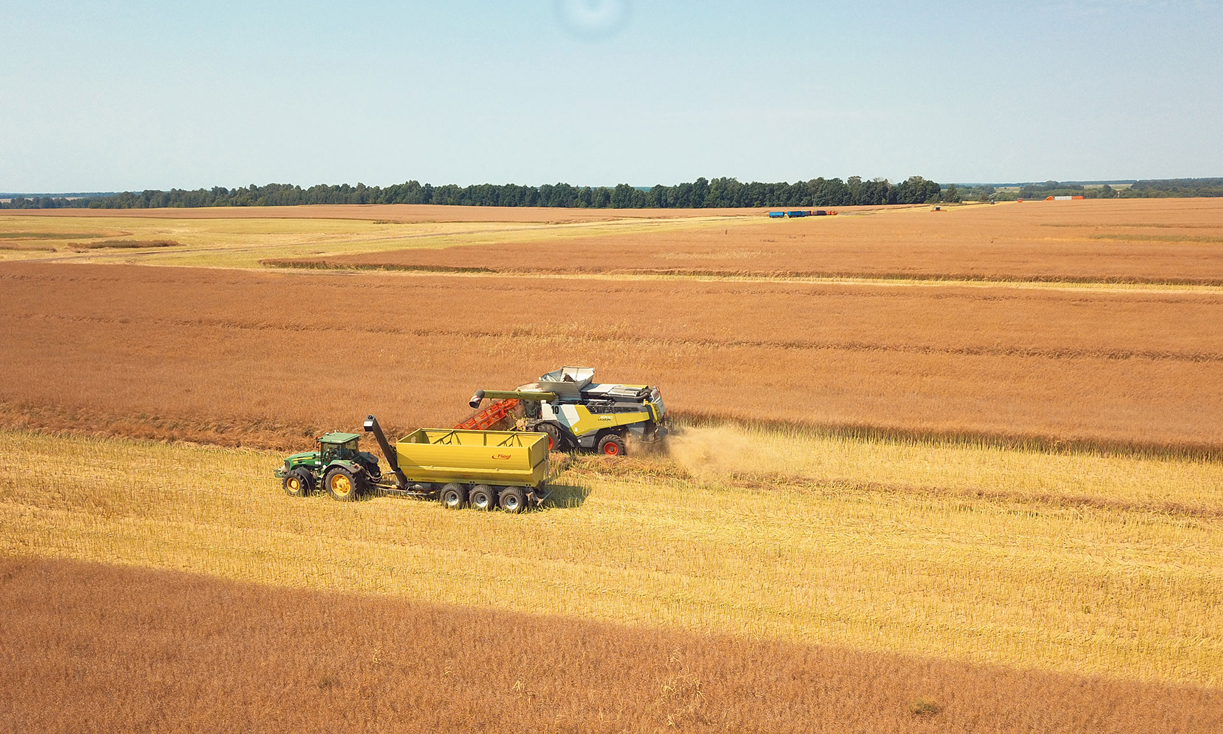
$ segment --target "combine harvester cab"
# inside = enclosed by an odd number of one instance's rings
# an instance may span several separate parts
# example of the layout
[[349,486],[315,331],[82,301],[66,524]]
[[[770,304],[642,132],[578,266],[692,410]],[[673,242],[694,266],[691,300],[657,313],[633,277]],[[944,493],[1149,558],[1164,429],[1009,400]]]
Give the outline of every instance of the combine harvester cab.
[[607,455],[625,455],[630,438],[645,443],[660,441],[666,434],[664,423],[666,410],[658,388],[646,385],[598,384],[593,382],[594,369],[585,367],[564,367],[541,376],[537,382],[521,386],[515,391],[476,391],[469,404],[476,409],[486,397],[495,401],[459,426],[476,427],[497,414],[505,415],[520,405],[523,416],[519,423],[527,430],[546,433],[550,449],[592,449]]

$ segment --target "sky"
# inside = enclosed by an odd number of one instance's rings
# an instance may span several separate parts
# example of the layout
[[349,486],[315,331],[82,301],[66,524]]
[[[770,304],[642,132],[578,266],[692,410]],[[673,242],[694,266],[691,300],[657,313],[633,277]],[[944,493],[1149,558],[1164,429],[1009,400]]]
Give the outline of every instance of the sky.
[[495,183],[647,186],[723,176],[749,181],[795,181],[823,176],[901,179],[918,174],[945,183],[1223,176],[1223,0],[1028,0],[1024,2],[743,2],[668,0],[448,0],[441,2],[216,1],[195,3],[0,0],[0,191],[32,193],[244,186],[253,183]]

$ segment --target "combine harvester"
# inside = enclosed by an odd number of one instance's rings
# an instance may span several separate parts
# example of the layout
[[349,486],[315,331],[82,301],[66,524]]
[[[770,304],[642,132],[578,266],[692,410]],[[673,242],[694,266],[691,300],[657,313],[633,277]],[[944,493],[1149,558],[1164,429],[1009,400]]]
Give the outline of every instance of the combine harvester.
[[547,434],[549,450],[592,449],[610,456],[626,455],[629,438],[647,444],[657,442],[666,436],[664,421],[666,410],[658,388],[646,385],[593,384],[594,369],[585,367],[564,367],[539,377],[537,382],[523,385],[512,391],[478,390],[468,403],[475,410],[485,398],[494,401],[456,426],[462,429],[483,430],[517,415],[516,429]]

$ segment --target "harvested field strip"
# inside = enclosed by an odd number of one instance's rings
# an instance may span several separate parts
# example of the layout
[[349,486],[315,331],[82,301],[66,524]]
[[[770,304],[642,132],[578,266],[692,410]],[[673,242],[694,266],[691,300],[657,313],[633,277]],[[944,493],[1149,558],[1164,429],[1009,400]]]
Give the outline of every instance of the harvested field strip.
[[[285,218],[240,219],[196,218],[137,218],[113,220],[122,224],[127,231],[100,237],[130,237],[139,242],[173,241],[175,248],[156,252],[107,252],[108,246],[84,247],[88,252],[59,253],[52,257],[30,255],[26,258],[52,262],[149,262],[164,265],[203,265],[217,267],[259,267],[260,258],[348,254],[396,248],[437,248],[524,240],[563,241],[568,238],[678,231],[716,224],[728,230],[749,221],[743,218],[705,217],[595,219],[591,220],[527,221],[412,222]],[[48,237],[82,239],[92,237],[91,233],[72,234],[72,229],[80,229],[86,220],[31,216],[21,219],[0,215],[0,220],[32,229],[45,227]]]
[[269,474],[280,456],[250,451],[8,433],[3,437],[10,450],[0,458],[0,554],[50,556],[190,571],[284,586],[364,592],[430,602],[722,633],[1085,674],[1216,687],[1223,685],[1223,635],[1216,621],[1223,594],[1223,526],[1213,520],[1154,512],[871,491],[756,490],[662,478],[647,483],[600,476],[589,467],[572,479],[561,478],[560,506],[521,516],[446,511],[437,504],[384,498],[353,504],[285,497]]
[[0,560],[0,685],[21,694],[0,698],[0,719],[14,729],[54,734],[83,731],[157,732],[354,732],[695,731],[980,732],[984,721],[996,731],[1040,731],[1052,734],[1198,733],[1223,729],[1223,693],[1208,689],[1095,679],[828,648],[634,629],[583,621],[440,606],[379,597],[291,590],[236,583],[190,574],[26,558]]
[[[394,426],[451,425],[468,413],[465,401],[475,389],[517,386],[563,363],[596,365],[601,380],[657,383],[678,414],[918,436],[986,437],[1090,446],[1138,446],[1209,452],[1223,448],[1222,296],[1203,294],[1064,293],[1007,289],[909,289],[787,284],[548,281],[222,271],[112,266],[0,265],[5,297],[0,303],[0,400],[9,412],[43,407],[42,417],[153,416],[151,424],[185,426],[158,436],[229,443],[247,440],[242,434],[195,433],[191,425],[246,426],[260,423],[321,428],[356,425],[366,412],[378,411]],[[111,432],[115,426],[68,421],[27,426]]]
[[29,239],[40,240],[85,239],[99,239],[131,233],[118,233],[84,232],[27,231],[0,231],[0,240],[25,240]]

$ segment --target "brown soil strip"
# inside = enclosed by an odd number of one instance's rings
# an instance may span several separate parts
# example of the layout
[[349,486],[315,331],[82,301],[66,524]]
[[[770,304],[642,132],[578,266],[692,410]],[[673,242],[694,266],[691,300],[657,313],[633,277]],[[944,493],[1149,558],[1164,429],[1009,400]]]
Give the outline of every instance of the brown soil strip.
[[16,732],[297,732],[750,731],[922,732],[1037,731],[1052,733],[1216,732],[1223,728],[1223,691],[1107,680],[827,648],[637,629],[565,619],[445,607],[385,598],[260,587],[181,573],[28,558],[0,561],[0,729]]

